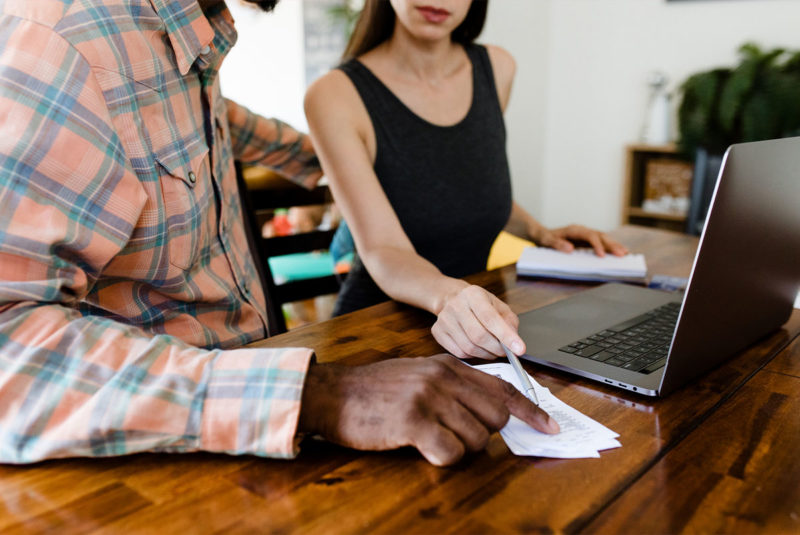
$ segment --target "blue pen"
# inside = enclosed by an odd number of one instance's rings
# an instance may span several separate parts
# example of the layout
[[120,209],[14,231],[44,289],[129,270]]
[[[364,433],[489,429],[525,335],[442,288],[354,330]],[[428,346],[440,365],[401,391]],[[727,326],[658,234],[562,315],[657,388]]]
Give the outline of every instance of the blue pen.
[[534,387],[529,380],[527,374],[523,368],[517,356],[510,351],[502,342],[501,345],[508,359],[515,371],[522,385],[525,396],[539,406],[539,400]]

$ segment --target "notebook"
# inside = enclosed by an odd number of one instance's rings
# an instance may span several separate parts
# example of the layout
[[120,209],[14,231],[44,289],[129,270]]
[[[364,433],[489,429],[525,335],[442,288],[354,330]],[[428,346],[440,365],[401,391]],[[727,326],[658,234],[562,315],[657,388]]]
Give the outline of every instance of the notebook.
[[666,292],[627,284],[607,283],[578,293],[560,301],[521,315],[519,331],[527,346],[526,359],[618,387],[653,396],[668,394],[784,324],[791,314],[800,282],[800,137],[732,145],[725,154],[685,292]]
[[523,251],[517,263],[516,267],[518,275],[586,281],[611,281],[644,283],[647,273],[647,269],[644,256],[640,254],[630,254],[620,257],[609,254],[602,257],[596,255],[592,249],[586,248],[580,248],[570,253],[567,253],[544,247],[527,247]]

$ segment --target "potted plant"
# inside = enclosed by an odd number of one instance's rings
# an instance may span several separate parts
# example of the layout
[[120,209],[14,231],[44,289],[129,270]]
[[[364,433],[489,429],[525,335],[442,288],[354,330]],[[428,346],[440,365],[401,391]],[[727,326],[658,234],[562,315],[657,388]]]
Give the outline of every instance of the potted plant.
[[686,156],[696,161],[687,231],[696,234],[700,231],[724,152],[730,144],[800,135],[800,51],[789,51],[779,48],[766,51],[749,42],[739,49],[740,62],[735,67],[717,68],[692,75],[681,85],[682,100],[678,112],[679,139],[678,148]]

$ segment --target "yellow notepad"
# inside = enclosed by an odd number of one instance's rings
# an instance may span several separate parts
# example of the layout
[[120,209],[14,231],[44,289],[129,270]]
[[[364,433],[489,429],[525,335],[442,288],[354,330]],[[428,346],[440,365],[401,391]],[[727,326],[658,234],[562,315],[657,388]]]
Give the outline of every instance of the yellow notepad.
[[505,231],[501,231],[494,243],[491,249],[487,263],[487,271],[508,265],[513,264],[517,261],[525,248],[530,247],[535,247],[534,243],[516,236]]

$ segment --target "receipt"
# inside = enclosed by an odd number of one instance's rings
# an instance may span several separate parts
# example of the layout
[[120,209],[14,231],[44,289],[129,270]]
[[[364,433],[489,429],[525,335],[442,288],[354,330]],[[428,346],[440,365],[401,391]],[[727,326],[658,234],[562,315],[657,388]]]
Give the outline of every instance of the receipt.
[[[559,434],[551,435],[537,431],[521,420],[512,415],[500,434],[513,454],[519,455],[561,458],[582,458],[599,457],[599,451],[618,447],[622,445],[616,439],[619,435],[611,430],[555,397],[552,393],[529,376],[540,403],[540,407],[559,423],[561,430]],[[522,392],[522,387],[511,365],[504,363],[492,363],[474,366],[478,370],[494,375],[509,382]]]

